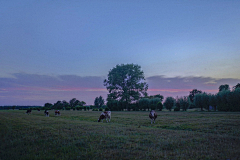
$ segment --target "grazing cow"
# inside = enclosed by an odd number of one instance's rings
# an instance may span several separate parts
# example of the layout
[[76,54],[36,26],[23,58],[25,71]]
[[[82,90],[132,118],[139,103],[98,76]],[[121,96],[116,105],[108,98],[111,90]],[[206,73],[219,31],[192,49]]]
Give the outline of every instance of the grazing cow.
[[105,118],[108,123],[108,119],[107,121],[108,118],[110,123],[111,117],[111,111],[104,111],[106,112],[102,112],[98,120],[99,123],[102,119],[102,123]]
[[157,114],[153,109],[151,112],[150,110],[149,117],[151,120],[151,125],[153,121],[154,124],[155,122],[156,117],[157,119]]
[[27,115],[31,114],[31,109],[28,109],[26,112],[26,114],[29,114]]
[[55,113],[55,115],[61,115],[59,110],[56,110]]
[[44,110],[45,116],[49,117],[49,113],[46,109],[45,112]]

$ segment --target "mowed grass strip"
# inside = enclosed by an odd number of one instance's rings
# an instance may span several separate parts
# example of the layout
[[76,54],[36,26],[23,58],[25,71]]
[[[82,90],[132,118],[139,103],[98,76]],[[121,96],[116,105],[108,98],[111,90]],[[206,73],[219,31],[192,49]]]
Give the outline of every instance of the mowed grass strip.
[[97,121],[101,112],[91,111],[61,111],[61,116],[55,116],[54,111],[50,111],[50,117],[45,117],[43,111],[37,111],[33,110],[31,115],[25,114],[25,111],[15,110],[10,110],[6,111],[0,111],[0,159],[97,159],[240,159],[240,113],[202,112],[158,112],[158,117],[155,124],[150,124],[150,120],[148,117],[149,112],[116,112],[112,111],[112,118],[110,123],[102,122],[98,123]]

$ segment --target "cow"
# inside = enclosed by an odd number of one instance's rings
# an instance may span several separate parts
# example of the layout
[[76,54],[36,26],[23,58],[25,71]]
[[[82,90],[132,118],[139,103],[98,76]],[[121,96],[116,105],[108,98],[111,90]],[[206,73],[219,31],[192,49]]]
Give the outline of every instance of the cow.
[[157,119],[157,113],[153,110],[151,110],[149,114],[149,118],[151,119],[151,125],[153,121],[154,124],[155,122],[156,117]]
[[28,109],[26,112],[26,114],[29,114],[27,115],[31,114],[31,109]]
[[111,111],[104,111],[106,112],[102,112],[98,120],[99,123],[102,119],[102,123],[105,118],[108,123],[108,119],[107,121],[108,118],[110,123],[111,117]]
[[55,115],[61,115],[59,110],[56,110],[55,113]]
[[46,117],[49,117],[49,113],[46,109],[44,112],[44,113]]

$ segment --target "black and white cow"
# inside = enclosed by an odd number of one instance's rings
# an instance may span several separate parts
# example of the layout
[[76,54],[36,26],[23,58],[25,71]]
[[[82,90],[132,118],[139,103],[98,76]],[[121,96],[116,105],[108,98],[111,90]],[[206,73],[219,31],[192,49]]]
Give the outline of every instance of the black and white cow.
[[111,111],[104,111],[106,112],[102,112],[98,120],[99,123],[102,119],[102,123],[105,118],[108,123],[108,119],[110,123],[111,118]]
[[157,113],[153,110],[151,110],[149,114],[149,118],[151,119],[151,125],[153,121],[154,124],[155,122],[156,117],[157,119]]
[[31,109],[28,109],[26,112],[26,114],[29,114],[27,115],[31,114]]
[[49,113],[46,109],[44,112],[44,113],[46,117],[49,117]]

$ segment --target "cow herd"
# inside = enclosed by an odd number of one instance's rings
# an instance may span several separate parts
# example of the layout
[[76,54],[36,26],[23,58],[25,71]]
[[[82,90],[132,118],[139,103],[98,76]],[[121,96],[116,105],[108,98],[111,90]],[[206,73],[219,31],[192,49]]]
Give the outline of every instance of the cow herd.
[[[46,117],[49,117],[49,111],[47,110],[45,110],[44,113]],[[30,109],[29,108],[26,112],[26,114],[29,114],[27,115],[31,114],[32,110]],[[56,116],[61,115],[59,110],[56,110],[55,113],[55,115],[58,115]],[[40,111],[39,109],[38,111]]]
[[[102,120],[102,123],[105,118],[106,122],[110,122],[111,118],[111,111],[105,111],[101,113],[99,118],[98,121],[99,122],[101,122]],[[156,111],[152,110],[151,110],[149,114],[149,118],[151,119],[151,125],[153,122],[154,124],[157,117],[157,115]],[[46,117],[49,117],[49,113],[48,110],[45,110],[44,113]],[[56,110],[55,113],[56,116],[60,116],[61,115],[59,110]],[[28,109],[26,112],[26,114],[31,114],[31,109]]]

